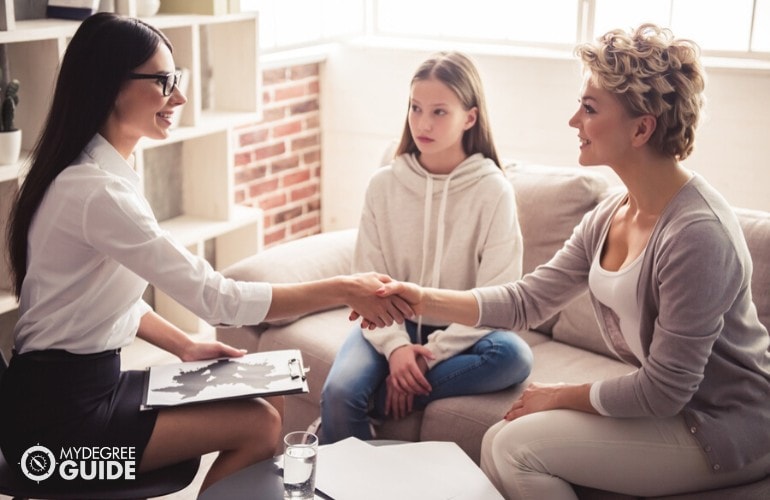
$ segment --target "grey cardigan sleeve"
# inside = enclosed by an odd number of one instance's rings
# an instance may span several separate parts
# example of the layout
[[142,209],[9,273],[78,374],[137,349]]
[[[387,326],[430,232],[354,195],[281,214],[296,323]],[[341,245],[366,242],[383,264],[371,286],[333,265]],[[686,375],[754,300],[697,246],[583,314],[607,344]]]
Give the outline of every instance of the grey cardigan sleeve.
[[473,291],[479,303],[480,313],[479,325],[495,328],[507,328],[515,330],[527,329],[539,325],[554,315],[568,303],[586,290],[588,285],[588,274],[593,253],[591,235],[602,230],[604,217],[614,204],[608,205],[602,204],[592,211],[587,213],[560,250],[546,263],[541,265],[518,281],[500,286],[477,288]]

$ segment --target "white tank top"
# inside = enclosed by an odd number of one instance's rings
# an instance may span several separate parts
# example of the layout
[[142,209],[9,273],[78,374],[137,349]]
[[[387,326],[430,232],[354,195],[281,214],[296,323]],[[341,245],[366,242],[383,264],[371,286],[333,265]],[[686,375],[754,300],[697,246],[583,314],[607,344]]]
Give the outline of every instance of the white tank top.
[[599,302],[612,310],[618,317],[620,330],[623,337],[632,353],[641,361],[643,357],[639,333],[639,327],[641,318],[640,305],[637,300],[637,291],[641,268],[646,248],[633,262],[617,271],[608,271],[602,268],[600,262],[600,251],[593,260],[589,274],[589,289]]

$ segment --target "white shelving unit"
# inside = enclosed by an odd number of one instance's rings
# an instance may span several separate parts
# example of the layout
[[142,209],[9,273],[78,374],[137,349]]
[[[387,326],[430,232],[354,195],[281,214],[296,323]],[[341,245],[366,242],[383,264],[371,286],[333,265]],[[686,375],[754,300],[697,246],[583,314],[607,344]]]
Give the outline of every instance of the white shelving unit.
[[[163,227],[195,254],[208,257],[215,268],[220,269],[263,248],[263,211],[233,205],[234,128],[260,120],[261,78],[258,63],[258,18],[253,12],[218,16],[188,15],[157,15],[145,20],[163,31],[173,43],[176,66],[189,69],[186,93],[188,100],[182,111],[178,127],[163,141],[142,140],[136,151],[136,170],[143,176],[145,192]],[[0,31],[0,44],[6,44],[12,76],[21,81],[20,102],[16,123],[22,130],[23,159],[17,164],[0,166],[0,241],[5,252],[5,237],[11,198],[17,187],[28,153],[41,132],[51,100],[59,63],[69,41],[79,25],[79,21],[36,19],[15,22],[15,30]],[[192,313],[158,291],[154,292],[155,310],[191,334],[208,330]],[[12,313],[19,306],[12,294],[6,258],[0,261],[0,314]],[[162,205],[172,198],[176,203],[172,210]],[[172,182],[165,182],[168,170],[173,171]],[[0,331],[0,335],[10,335],[8,331]]]

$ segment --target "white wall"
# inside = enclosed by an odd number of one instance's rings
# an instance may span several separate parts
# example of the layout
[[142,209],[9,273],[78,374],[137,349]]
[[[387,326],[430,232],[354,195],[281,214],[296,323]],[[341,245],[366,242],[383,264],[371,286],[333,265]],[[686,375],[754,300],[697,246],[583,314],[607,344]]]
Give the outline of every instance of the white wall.
[[[383,47],[353,43],[337,47],[328,57],[322,76],[322,128],[323,132],[322,223],[324,231],[357,226],[367,181],[379,163],[384,150],[393,139],[400,137],[406,115],[409,85],[414,69],[435,50]],[[546,54],[542,57],[484,54],[467,51],[477,64],[485,87],[492,129],[500,155],[504,158],[545,164],[576,165],[578,142],[576,132],[566,124],[577,107],[581,80],[578,62],[569,55]],[[695,152],[684,164],[707,178],[733,205],[770,211],[770,65],[762,70],[728,69],[707,66],[707,115],[698,132]]]

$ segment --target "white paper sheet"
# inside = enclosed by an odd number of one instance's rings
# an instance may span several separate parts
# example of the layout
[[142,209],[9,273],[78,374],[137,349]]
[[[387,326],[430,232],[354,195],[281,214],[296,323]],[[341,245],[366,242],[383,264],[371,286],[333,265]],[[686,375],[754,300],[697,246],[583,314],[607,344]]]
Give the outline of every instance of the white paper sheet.
[[363,498],[370,500],[418,500],[502,500],[501,496],[482,472],[457,444],[450,442],[422,442],[374,446],[355,438],[349,438],[334,444],[322,446],[318,455],[316,485],[317,489],[336,500],[359,500]]

